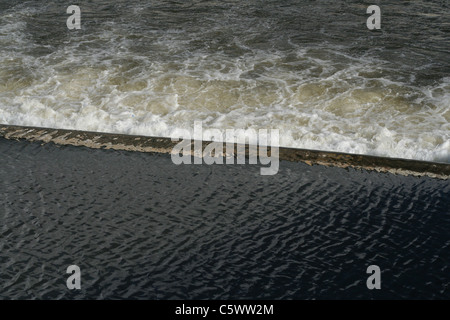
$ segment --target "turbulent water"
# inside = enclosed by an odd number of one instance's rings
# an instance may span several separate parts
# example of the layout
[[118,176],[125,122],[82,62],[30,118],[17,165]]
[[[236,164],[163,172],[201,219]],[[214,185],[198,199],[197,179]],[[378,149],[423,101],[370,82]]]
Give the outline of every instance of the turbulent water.
[[381,30],[370,31],[366,26],[368,4],[361,1],[309,1],[305,0],[269,1],[246,0],[204,1],[113,1],[99,0],[80,2],[82,30],[67,30],[67,1],[24,1],[0,0],[0,123],[158,136],[168,136],[183,129],[193,130],[194,121],[201,120],[205,128],[280,129],[280,145],[285,146],[446,162],[450,162],[450,6],[448,1],[372,1],[381,7]]
[[[369,298],[450,299],[450,217],[449,208],[450,186],[448,181],[308,165],[281,161],[278,175],[261,177],[258,165],[195,165],[175,166],[168,155],[68,147],[0,139],[0,299],[316,299]],[[66,286],[67,267],[74,264],[81,268],[81,290],[69,291]],[[366,286],[368,265],[378,265],[381,271],[381,290],[369,290]]]

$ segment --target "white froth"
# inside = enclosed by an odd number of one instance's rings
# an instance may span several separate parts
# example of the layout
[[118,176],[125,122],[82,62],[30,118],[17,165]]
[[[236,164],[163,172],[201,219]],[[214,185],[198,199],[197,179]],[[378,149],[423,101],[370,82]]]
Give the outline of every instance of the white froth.
[[[339,48],[309,47],[298,48],[293,54],[295,59],[286,60],[283,52],[255,50],[232,58],[222,52],[211,54],[199,52],[183,55],[183,47],[196,38],[186,38],[186,34],[177,30],[168,30],[162,35],[152,35],[158,39],[149,45],[156,53],[148,56],[137,54],[131,50],[133,43],[120,28],[112,24],[96,35],[80,36],[77,40],[56,48],[54,53],[39,58],[18,49],[12,55],[10,48],[33,47],[25,33],[26,24],[10,14],[0,16],[0,122],[4,124],[34,126],[168,137],[188,129],[193,135],[194,121],[202,121],[204,129],[279,129],[281,146],[444,162],[450,162],[450,77],[433,86],[419,87],[385,78],[382,62],[369,58],[354,58],[339,52]],[[166,52],[171,59],[164,60],[157,55]],[[99,40],[104,47],[94,46]]]

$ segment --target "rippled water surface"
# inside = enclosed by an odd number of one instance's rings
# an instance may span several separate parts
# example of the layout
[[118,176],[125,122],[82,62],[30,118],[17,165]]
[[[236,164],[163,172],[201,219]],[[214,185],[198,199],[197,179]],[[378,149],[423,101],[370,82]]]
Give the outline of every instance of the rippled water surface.
[[[397,298],[450,299],[450,217],[449,206],[450,186],[448,181],[324,167],[281,161],[278,175],[261,177],[258,165],[174,165],[168,155],[88,149],[83,147],[61,147],[0,139],[0,298],[5,299],[125,299],[286,299]],[[74,264],[81,268],[82,290],[74,293],[66,288],[67,267]],[[368,291],[366,268],[373,263],[381,268],[382,290]]]
[[377,155],[443,162],[450,162],[450,9],[448,0],[418,1],[378,1],[382,14],[381,31],[369,31],[366,26],[368,4],[360,0],[330,1],[288,0],[284,1],[236,0],[212,1],[179,1],[95,0],[81,2],[82,30],[70,32],[66,26],[68,1],[26,1],[0,0],[0,123],[169,137],[183,129],[193,130],[194,121],[202,120],[204,127],[226,129],[279,128],[282,146]]

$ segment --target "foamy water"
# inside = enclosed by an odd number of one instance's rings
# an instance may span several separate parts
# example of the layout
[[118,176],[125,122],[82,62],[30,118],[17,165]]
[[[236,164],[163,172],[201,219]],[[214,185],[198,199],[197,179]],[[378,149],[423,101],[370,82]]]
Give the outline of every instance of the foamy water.
[[171,2],[163,1],[93,1],[82,6],[82,31],[68,31],[65,23],[67,2],[51,1],[45,4],[38,1],[23,2],[0,0],[0,123],[168,137],[182,129],[193,131],[194,121],[202,121],[204,128],[280,129],[280,146],[377,155],[443,162],[450,162],[450,28],[448,3],[444,1],[411,1],[408,7],[391,0],[382,3],[382,30],[373,32],[366,29],[366,7],[355,0],[330,5],[327,1],[317,1],[313,4],[303,1],[244,1]]

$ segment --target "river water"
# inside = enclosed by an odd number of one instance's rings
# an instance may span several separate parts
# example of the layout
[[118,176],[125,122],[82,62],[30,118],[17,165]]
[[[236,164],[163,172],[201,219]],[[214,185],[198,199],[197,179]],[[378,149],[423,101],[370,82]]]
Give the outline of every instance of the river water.
[[66,26],[68,1],[28,1],[0,0],[0,123],[168,137],[184,129],[193,131],[194,121],[202,121],[204,128],[234,129],[280,129],[280,146],[376,155],[450,163],[450,10],[448,1],[372,1],[381,7],[381,30],[370,31],[366,26],[368,4],[358,0],[334,1],[260,1],[256,0],[192,1],[93,0],[81,2],[81,30],[69,30]]
[[[450,299],[450,212],[449,208],[450,186],[447,180],[317,166],[281,161],[279,173],[272,176],[260,176],[260,165],[173,165],[169,155],[96,149],[5,140],[0,138],[0,299],[406,299]],[[81,290],[70,291],[66,286],[66,268],[75,264],[81,269]],[[369,265],[378,265],[381,271],[381,290],[369,290],[366,285]]]

